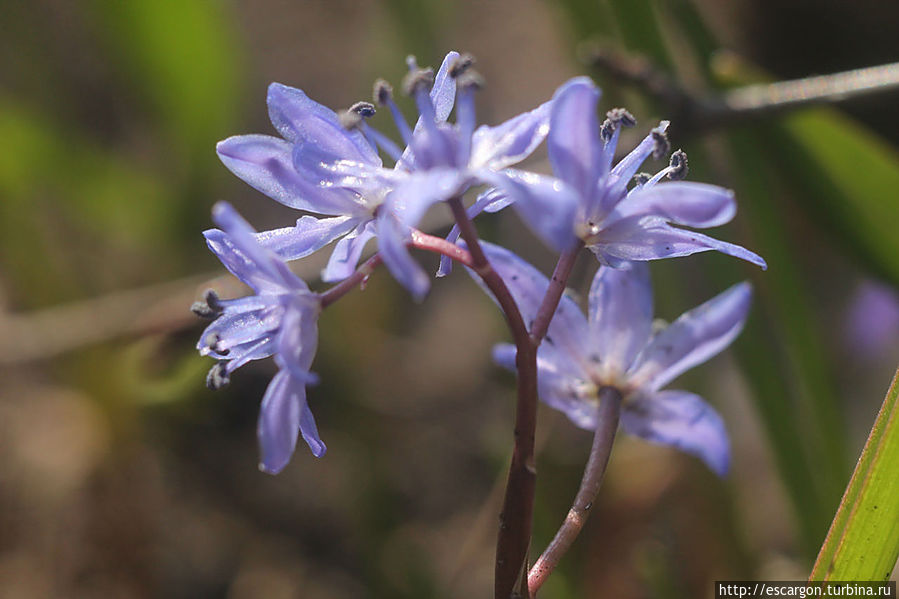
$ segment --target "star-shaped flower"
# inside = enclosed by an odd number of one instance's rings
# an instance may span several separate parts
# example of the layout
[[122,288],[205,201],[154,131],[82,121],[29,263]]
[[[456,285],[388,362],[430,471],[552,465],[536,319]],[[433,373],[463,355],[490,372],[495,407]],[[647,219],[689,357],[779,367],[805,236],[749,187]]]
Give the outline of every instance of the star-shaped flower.
[[[391,273],[417,297],[424,296],[430,285],[429,278],[409,254],[405,245],[413,228],[432,204],[461,195],[484,174],[500,170],[527,157],[548,134],[549,102],[495,127],[475,127],[474,91],[479,84],[468,57],[450,51],[436,75],[429,69],[420,69],[412,58],[404,87],[415,100],[420,116],[414,128],[410,128],[394,103],[390,86],[381,80],[375,84],[375,101],[390,111],[406,146],[403,150],[364,121],[375,113],[375,106],[361,101],[340,115],[309,99],[302,91],[277,84],[270,86],[268,100],[271,121],[284,139],[261,135],[232,136],[218,145],[219,156],[229,169],[260,191],[289,206],[333,218],[301,217],[296,226],[264,233],[259,242],[276,250],[284,259],[302,258],[341,236],[322,278],[336,282],[352,274],[366,242],[377,235],[383,259]],[[395,160],[393,168],[384,168],[376,147]],[[455,104],[457,117],[454,124],[446,122]]]
[[652,154],[659,158],[668,153],[667,121],[662,122],[617,164],[613,164],[621,127],[636,125],[633,117],[623,109],[612,110],[601,125],[595,111],[601,92],[589,79],[581,77],[570,80],[559,88],[553,97],[547,143],[550,161],[556,178],[510,169],[493,178],[494,184],[507,193],[526,222],[549,244],[561,251],[571,247],[579,237],[603,264],[617,266],[627,261],[645,261],[715,250],[766,267],[763,258],[744,248],[680,227],[703,228],[719,226],[731,220],[737,211],[732,191],[714,185],[680,181],[687,173],[686,155],[679,151],[673,154],[670,165],[655,175],[635,177],[642,163]]
[[224,301],[209,291],[204,301],[193,306],[195,313],[216,319],[204,330],[197,347],[201,354],[219,359],[207,378],[208,387],[216,389],[228,383],[232,372],[249,361],[273,356],[279,370],[269,385],[262,402],[257,430],[261,451],[260,469],[275,474],[287,464],[295,448],[297,438],[300,433],[316,457],[321,457],[327,449],[319,436],[313,416],[307,404],[305,386],[316,381],[316,376],[309,371],[317,346],[317,320],[321,308],[318,296],[310,291],[304,281],[291,272],[281,258],[258,243],[255,230],[228,203],[220,202],[213,208],[213,219],[221,228],[215,235],[207,235],[207,243],[226,268],[254,291],[255,295]]
[[[684,372],[724,350],[741,331],[749,310],[752,292],[748,283],[737,284],[711,300],[687,312],[661,331],[653,332],[653,306],[648,266],[638,261],[618,268],[600,267],[590,289],[588,315],[586,319],[574,301],[564,295],[538,353],[538,385],[540,400],[566,414],[578,427],[595,430],[600,388],[614,386],[622,395],[621,427],[627,432],[655,443],[670,445],[701,458],[716,473],[723,476],[729,468],[729,442],[722,419],[700,396],[685,391],[661,389]],[[483,244],[493,268],[504,278],[526,321],[534,320],[549,281],[538,271],[505,248]],[[494,359],[507,369],[515,370],[515,346],[502,343],[494,349]]]

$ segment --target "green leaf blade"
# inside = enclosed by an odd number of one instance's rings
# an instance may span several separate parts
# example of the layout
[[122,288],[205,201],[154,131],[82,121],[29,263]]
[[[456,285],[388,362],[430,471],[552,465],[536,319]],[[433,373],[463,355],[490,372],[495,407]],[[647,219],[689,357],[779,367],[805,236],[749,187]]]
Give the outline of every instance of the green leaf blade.
[[888,580],[899,555],[899,461],[899,411],[896,406],[899,395],[899,371],[897,371],[871,432],[810,576],[811,581],[842,580]]

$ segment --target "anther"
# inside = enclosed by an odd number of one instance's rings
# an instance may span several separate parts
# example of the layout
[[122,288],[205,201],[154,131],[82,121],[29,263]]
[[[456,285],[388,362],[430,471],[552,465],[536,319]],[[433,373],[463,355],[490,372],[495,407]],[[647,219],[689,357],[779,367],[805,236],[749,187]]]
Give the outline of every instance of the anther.
[[363,118],[369,118],[373,117],[376,113],[375,107],[372,103],[368,102],[360,101],[352,105],[348,110],[357,114]]
[[686,153],[680,149],[671,154],[669,165],[669,170],[667,177],[671,180],[678,181],[684,179],[688,173],[688,161]]
[[449,76],[455,79],[460,76],[468,70],[475,62],[475,58],[470,54],[464,53],[456,57],[449,69]]
[[402,85],[404,93],[411,96],[422,86],[426,90],[430,90],[434,83],[434,72],[430,67],[425,69],[413,69],[404,77]]
[[654,142],[653,157],[656,160],[661,160],[670,150],[670,143],[666,134],[665,131],[658,127],[650,131]]
[[608,143],[612,138],[616,130],[621,127],[632,127],[636,125],[637,121],[629,111],[620,107],[609,110],[606,115],[607,117],[601,125],[600,132],[600,137],[604,143]]
[[204,343],[207,348],[214,351],[219,351],[218,345],[221,340],[220,334],[216,332],[212,332],[207,335],[204,339]]
[[615,129],[615,125],[611,120],[607,118],[601,125],[600,130],[600,138],[604,143],[608,143],[612,139]]
[[374,105],[368,102],[357,102],[348,109],[340,113],[338,117],[341,125],[344,129],[351,130],[359,127],[364,119],[373,116],[376,112]]
[[197,301],[192,304],[190,309],[193,313],[202,318],[213,319],[217,317],[222,313],[224,309],[220,302],[216,293],[210,289],[205,292],[203,301]]
[[377,79],[373,86],[373,101],[377,104],[382,106],[388,104],[392,97],[393,90],[391,85],[384,79]]
[[634,127],[637,123],[636,119],[629,111],[624,108],[618,107],[620,108],[615,108],[608,111],[606,116],[615,126],[630,127]]
[[479,90],[483,88],[485,83],[483,78],[476,70],[468,68],[465,72],[460,74],[456,79],[456,84],[458,89],[464,89]]
[[645,185],[653,177],[648,173],[642,172],[636,174],[633,178],[634,183],[638,186]]
[[223,361],[215,364],[210,370],[206,378],[206,386],[213,391],[218,390],[229,384],[230,378],[227,372],[227,362]]

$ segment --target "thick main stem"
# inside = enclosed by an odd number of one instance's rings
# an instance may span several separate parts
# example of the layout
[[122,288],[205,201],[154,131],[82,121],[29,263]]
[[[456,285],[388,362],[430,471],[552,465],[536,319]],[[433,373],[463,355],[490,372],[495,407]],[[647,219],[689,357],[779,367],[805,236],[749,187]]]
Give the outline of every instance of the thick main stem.
[[466,242],[474,263],[474,269],[493,294],[505,316],[516,346],[517,392],[514,433],[514,446],[500,520],[496,553],[494,599],[508,599],[514,596],[523,596],[526,592],[527,555],[530,542],[536,480],[536,470],[534,456],[537,404],[537,385],[536,346],[533,342],[512,295],[502,279],[492,267],[482,249],[475,229],[467,214],[460,198],[453,198],[449,203],[462,237]]
[[615,387],[604,387],[600,389],[596,430],[590,454],[579,489],[572,506],[554,538],[528,574],[528,586],[531,597],[535,597],[538,590],[558,564],[584,526],[602,482],[611,451],[619,420],[622,396]]

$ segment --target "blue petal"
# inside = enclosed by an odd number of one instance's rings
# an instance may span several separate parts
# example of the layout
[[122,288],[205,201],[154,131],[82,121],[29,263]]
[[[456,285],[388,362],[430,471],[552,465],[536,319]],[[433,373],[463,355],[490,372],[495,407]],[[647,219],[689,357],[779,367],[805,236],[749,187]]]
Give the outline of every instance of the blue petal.
[[574,188],[581,198],[587,199],[591,197],[599,175],[602,146],[599,136],[599,125],[596,112],[600,91],[588,78],[580,77],[569,81],[559,88],[553,97],[550,121],[550,130],[547,143],[550,162],[556,175]]
[[348,216],[329,218],[318,218],[307,215],[297,220],[296,226],[283,228],[270,231],[257,233],[256,238],[260,245],[276,253],[284,260],[289,261],[305,257],[351,231],[357,226],[359,220]]
[[455,99],[456,91],[456,83],[454,78],[448,75],[454,61],[459,57],[459,53],[455,51],[450,51],[445,57],[435,77],[434,84],[430,92],[430,97],[435,109],[435,114],[437,122],[445,122],[452,111]]
[[224,229],[224,234],[212,230],[204,232],[209,247],[232,273],[259,293],[283,293],[287,291],[308,291],[307,285],[288,269],[285,263],[274,253],[260,246],[255,237],[256,231],[226,202],[219,202],[214,205],[212,214],[214,222]]
[[745,260],[766,269],[768,265],[760,256],[740,246],[718,240],[694,231],[675,228],[665,223],[663,218],[657,217],[634,216],[618,220],[599,233],[599,239],[588,247],[603,261],[612,264],[615,260],[636,261],[644,261],[685,256],[701,252],[713,250]]
[[355,271],[365,246],[369,240],[375,237],[374,221],[369,220],[357,227],[355,231],[338,241],[333,251],[326,267],[322,272],[322,280],[326,282],[336,282],[344,280]]
[[[598,403],[591,396],[595,389],[589,381],[589,377],[581,371],[571,368],[571,363],[557,357],[547,357],[546,347],[542,345],[538,352],[538,391],[540,400],[551,407],[564,413],[576,426],[588,430],[595,430]],[[516,368],[515,362],[516,354],[516,346],[509,344],[498,344],[493,351],[494,361],[499,365],[514,372]]]
[[594,278],[589,294],[590,345],[597,355],[603,368],[611,375],[625,373],[639,352],[645,346],[651,334],[653,315],[653,298],[648,266],[644,263],[632,262],[619,269],[601,267]]
[[713,472],[722,477],[728,473],[730,462],[730,449],[728,437],[723,421],[716,411],[697,395],[681,391],[663,391],[649,395],[631,398],[625,405],[621,417],[621,425],[626,432],[654,443],[671,446],[702,459]]
[[472,140],[472,155],[470,161],[471,168],[483,167],[498,170],[517,163],[528,157],[546,137],[549,132],[549,116],[552,103],[546,102],[534,110],[519,115],[495,127],[481,126],[474,133]]
[[240,345],[233,348],[227,357],[226,373],[229,375],[245,364],[253,360],[263,359],[272,355],[275,350],[274,338],[269,337]]
[[311,382],[313,378],[309,371],[316,352],[318,340],[318,332],[317,321],[320,308],[317,300],[310,296],[296,296],[288,305],[284,314],[277,340],[277,352],[274,359],[281,369],[290,371],[292,377],[305,383]]
[[344,189],[336,188],[324,188],[300,176],[293,166],[293,146],[285,141],[274,137],[261,135],[242,135],[229,138],[217,144],[216,150],[222,163],[236,175],[254,188],[281,203],[292,208],[323,214],[351,214],[358,209],[354,194]]
[[736,205],[732,191],[718,186],[692,182],[672,182],[655,185],[647,189],[635,190],[619,203],[610,218],[622,218],[634,216],[658,216],[676,224],[699,228],[708,228],[722,225],[730,221],[736,213]]
[[685,313],[665,329],[655,336],[637,358],[629,378],[633,384],[654,391],[662,387],[687,370],[706,361],[726,348],[741,331],[747,317],[751,301],[751,286],[745,282],[736,285],[705,303]]
[[[491,188],[486,191],[481,193],[473,204],[466,209],[466,213],[469,219],[473,219],[483,211],[494,213],[507,206],[513,201],[502,191],[494,188]],[[446,256],[441,256],[438,270],[435,276],[440,277],[447,276],[452,270],[452,259]],[[446,240],[452,243],[456,243],[460,236],[460,231],[457,224],[454,224],[446,238]]]
[[398,222],[396,216],[385,210],[379,216],[377,222],[379,249],[385,265],[397,281],[408,290],[416,301],[422,301],[430,288],[430,279],[423,269],[411,256],[406,246],[406,241],[410,238],[408,228]]
[[452,168],[435,168],[425,171],[417,171],[412,173],[388,195],[385,212],[392,212],[404,224],[411,227],[416,227],[429,207],[438,202],[459,196],[465,192],[468,186],[469,178],[467,174]]
[[579,197],[574,189],[561,180],[528,172],[508,169],[492,176],[479,173],[483,179],[489,177],[489,182],[506,193],[514,202],[515,208],[522,218],[537,235],[554,249],[561,252],[571,247],[577,240],[575,233],[574,224],[580,201]]
[[[533,324],[549,284],[548,279],[532,266],[507,249],[485,242],[480,242],[492,267],[504,281],[515,301],[528,329]],[[564,361],[572,364],[583,365],[586,359],[587,323],[583,314],[575,302],[564,294],[553,317],[541,350],[552,352],[548,357],[564,356]],[[478,276],[471,275],[483,286]]]
[[516,363],[517,347],[513,344],[504,343],[495,345],[492,351],[493,360],[498,365],[506,369],[514,372],[517,368]]
[[347,130],[341,125],[337,114],[328,108],[308,98],[303,91],[277,83],[273,83],[269,86],[267,99],[270,117],[274,126],[284,138],[294,143],[304,143],[313,145],[337,159],[356,160],[380,166],[381,162],[376,151],[361,132],[357,130]]
[[307,401],[303,401],[301,405],[300,426],[300,432],[311,452],[315,457],[320,458],[324,456],[327,450],[326,446],[320,437],[314,418]]
[[261,404],[257,432],[261,455],[260,469],[267,473],[278,474],[287,464],[294,451],[300,424],[301,403],[305,402],[305,386],[296,383],[287,371],[279,371],[269,384]]
[[[236,347],[247,343],[255,344],[258,340],[271,337],[281,324],[282,312],[279,308],[279,301],[273,296],[268,296],[271,300],[270,305],[267,309],[247,311],[221,315],[206,328],[198,341],[197,348],[202,355],[213,355],[218,358],[222,359],[230,357],[227,353]],[[215,347],[211,347],[210,339],[216,339]]]

